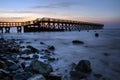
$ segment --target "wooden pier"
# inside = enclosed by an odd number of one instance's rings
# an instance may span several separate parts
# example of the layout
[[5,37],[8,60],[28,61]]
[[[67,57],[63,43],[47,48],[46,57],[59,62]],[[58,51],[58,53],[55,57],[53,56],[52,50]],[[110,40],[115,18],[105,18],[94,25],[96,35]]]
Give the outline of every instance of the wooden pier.
[[22,32],[22,26],[24,30],[24,32],[33,32],[48,31],[74,31],[87,30],[102,29],[103,29],[104,25],[103,24],[99,24],[95,23],[85,22],[70,20],[59,19],[51,18],[39,18],[37,19],[32,21],[20,22],[0,22],[0,30],[2,34],[3,32],[3,28],[5,29],[5,33],[9,33],[10,32],[10,28],[12,27],[16,27],[17,28],[17,32]]

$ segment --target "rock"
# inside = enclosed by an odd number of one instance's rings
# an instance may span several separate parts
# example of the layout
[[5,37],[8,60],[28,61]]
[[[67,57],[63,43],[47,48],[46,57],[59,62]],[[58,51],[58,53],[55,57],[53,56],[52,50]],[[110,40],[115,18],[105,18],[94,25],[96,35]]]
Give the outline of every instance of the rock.
[[86,78],[88,76],[86,74],[78,71],[71,71],[70,73],[72,80],[79,80],[83,78]]
[[41,42],[39,43],[45,45],[45,43],[43,42]]
[[0,60],[0,68],[6,68],[7,67],[4,61]]
[[75,44],[84,44],[84,42],[82,41],[77,40],[73,40],[72,43]]
[[108,53],[103,53],[104,56],[110,56],[110,54]]
[[47,79],[45,80],[62,80],[62,77],[61,76],[49,75],[48,75],[43,76]]
[[29,55],[25,54],[23,54],[19,57],[26,60],[30,60],[31,59]]
[[55,48],[54,46],[48,46],[48,48],[49,50],[53,50],[54,52]]
[[34,75],[28,79],[26,80],[46,80],[44,76],[39,74],[38,75]]
[[39,55],[35,54],[34,54],[32,58],[37,60],[38,58],[39,60]]
[[77,65],[75,68],[76,71],[78,71],[86,73],[90,73],[92,71],[91,66],[91,65],[90,61],[86,60],[81,60]]
[[17,72],[13,78],[13,80],[26,80],[32,76],[32,73],[28,72],[19,72],[18,74]]
[[18,69],[22,67],[18,64],[15,64],[9,67],[9,70],[14,71],[18,70]]
[[8,76],[10,72],[6,71],[7,70],[0,69],[0,80],[3,79],[3,78]]
[[99,34],[97,33],[95,33],[95,37],[99,37]]
[[96,73],[93,74],[93,75],[98,78],[101,78],[102,76],[102,74]]
[[29,49],[26,49],[22,52],[26,54],[31,54],[33,52]]
[[10,60],[6,60],[5,62],[8,67],[12,66],[12,65],[16,64],[14,61]]
[[34,53],[39,52],[39,50],[35,48],[30,45],[28,45],[27,48],[32,49],[30,50]]
[[53,71],[53,69],[51,65],[50,64],[46,64],[40,61],[36,60],[35,60],[30,63],[30,67],[31,71],[36,73],[43,74],[48,74]]
[[26,63],[24,62],[22,62],[21,65],[22,68],[25,69]]
[[53,57],[50,57],[49,56],[48,61],[54,61],[57,60]]

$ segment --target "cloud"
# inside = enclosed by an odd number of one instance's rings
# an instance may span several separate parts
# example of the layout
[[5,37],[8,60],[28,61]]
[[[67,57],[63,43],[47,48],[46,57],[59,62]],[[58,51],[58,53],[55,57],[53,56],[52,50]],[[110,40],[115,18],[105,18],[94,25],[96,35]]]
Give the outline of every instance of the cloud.
[[33,9],[46,8],[69,8],[73,6],[78,5],[78,3],[72,2],[61,2],[57,3],[53,3],[45,5],[39,5],[32,7]]

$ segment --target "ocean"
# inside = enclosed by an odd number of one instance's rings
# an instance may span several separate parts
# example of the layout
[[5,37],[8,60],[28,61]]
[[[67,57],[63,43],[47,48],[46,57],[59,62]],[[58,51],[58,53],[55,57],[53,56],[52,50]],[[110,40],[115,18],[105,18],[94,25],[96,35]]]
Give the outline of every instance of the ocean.
[[[54,69],[58,69],[59,67],[59,70],[55,72],[55,74],[60,75],[62,75],[62,79],[65,80],[70,80],[70,76],[69,73],[70,69],[70,65],[73,63],[77,63],[76,64],[81,60],[89,60],[91,63],[92,69],[92,73],[89,77],[89,79],[87,80],[104,80],[101,78],[102,79],[98,79],[92,75],[92,74],[97,73],[102,74],[103,77],[106,77],[110,79],[111,80],[120,80],[120,41],[120,29],[109,29],[95,30],[91,30],[87,31],[85,30],[78,32],[79,31],[63,32],[43,32],[25,33],[16,33],[13,28],[12,31],[11,29],[12,33],[7,34],[9,33],[0,34],[0,35],[6,39],[20,39],[24,41],[25,42],[21,45],[31,45],[40,50],[45,48],[45,46],[40,45],[40,42],[43,42],[48,45],[52,45],[55,46],[55,57],[57,57],[60,59],[57,61],[49,63],[53,66]],[[84,42],[86,44],[80,45],[75,45],[71,42],[74,40],[79,40]],[[100,35],[97,37],[95,37],[95,33],[97,33]],[[64,70],[68,70],[69,71],[65,73]],[[67,78],[64,76],[68,76]],[[108,53],[107,54],[107,55],[104,54]]]

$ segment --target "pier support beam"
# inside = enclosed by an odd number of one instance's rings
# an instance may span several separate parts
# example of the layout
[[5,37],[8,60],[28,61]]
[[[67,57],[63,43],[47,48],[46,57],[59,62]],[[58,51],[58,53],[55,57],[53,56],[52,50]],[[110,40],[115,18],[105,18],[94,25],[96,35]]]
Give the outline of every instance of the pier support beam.
[[10,33],[10,27],[5,27],[5,33]]
[[17,32],[20,33],[22,32],[22,27],[20,26],[17,27]]
[[0,27],[0,33],[3,33],[3,29],[4,28]]

